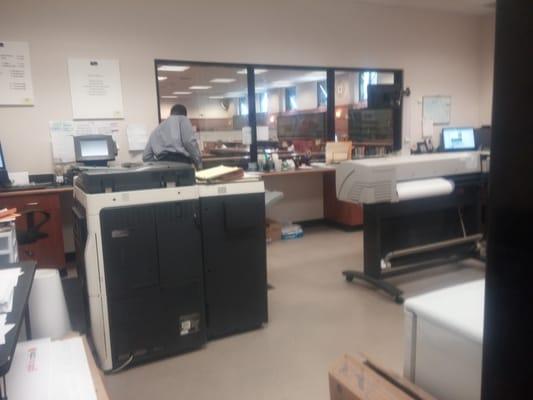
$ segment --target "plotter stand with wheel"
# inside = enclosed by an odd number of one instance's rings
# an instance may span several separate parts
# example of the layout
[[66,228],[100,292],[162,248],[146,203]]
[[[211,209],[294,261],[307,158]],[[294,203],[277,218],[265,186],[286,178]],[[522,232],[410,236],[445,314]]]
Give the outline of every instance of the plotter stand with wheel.
[[[481,233],[481,199],[482,181],[477,152],[456,154],[439,154],[423,156],[393,157],[381,159],[350,161],[340,165],[337,172],[337,192],[340,200],[364,203],[364,271],[345,270],[343,274],[347,281],[361,280],[388,294],[398,303],[403,303],[403,292],[385,279],[395,276],[479,256]],[[405,177],[415,178],[406,181]]]

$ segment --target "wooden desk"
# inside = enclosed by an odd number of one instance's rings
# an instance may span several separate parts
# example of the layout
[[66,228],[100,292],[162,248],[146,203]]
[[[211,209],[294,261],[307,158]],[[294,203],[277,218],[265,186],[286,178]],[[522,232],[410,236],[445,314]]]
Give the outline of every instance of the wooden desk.
[[323,212],[325,220],[337,224],[350,228],[358,227],[363,225],[363,213],[362,206],[355,204],[337,200],[336,191],[335,175],[336,169],[333,167],[314,167],[314,168],[285,171],[264,172],[260,174],[265,181],[272,177],[297,177],[298,175],[323,174]]
[[[67,195],[73,191],[72,186],[58,186],[41,189],[0,192],[0,208],[16,208],[20,212],[27,211],[33,209],[42,210],[50,214],[50,219],[41,229],[41,231],[47,233],[48,237],[38,240],[34,243],[26,245],[19,245],[19,256],[20,260],[36,260],[38,267],[57,268],[64,268],[65,264],[63,230],[63,225],[61,209],[61,195]],[[19,217],[16,222],[17,230],[27,230],[27,224],[26,218]]]

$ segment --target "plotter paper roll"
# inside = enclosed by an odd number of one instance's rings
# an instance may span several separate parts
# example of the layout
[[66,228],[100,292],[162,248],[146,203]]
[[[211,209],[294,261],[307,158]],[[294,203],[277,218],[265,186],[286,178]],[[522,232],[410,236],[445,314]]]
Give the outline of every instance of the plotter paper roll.
[[408,200],[445,195],[452,193],[454,189],[454,184],[452,181],[442,178],[434,178],[430,179],[425,179],[398,183],[396,186],[399,201]]

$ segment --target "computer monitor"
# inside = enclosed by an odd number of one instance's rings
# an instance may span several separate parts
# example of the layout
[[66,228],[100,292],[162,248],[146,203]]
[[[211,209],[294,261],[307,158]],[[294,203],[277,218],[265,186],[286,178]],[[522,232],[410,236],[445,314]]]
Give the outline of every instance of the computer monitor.
[[476,144],[474,132],[474,128],[468,127],[463,128],[444,128],[442,131],[442,147],[444,151],[461,151],[476,150]]
[[10,181],[6,167],[1,142],[0,144],[0,187],[5,187],[9,186],[11,182]]
[[111,136],[107,135],[85,135],[83,136],[74,136],[74,142],[76,162],[82,163],[86,165],[99,166],[106,166],[108,161],[115,160],[115,144]]

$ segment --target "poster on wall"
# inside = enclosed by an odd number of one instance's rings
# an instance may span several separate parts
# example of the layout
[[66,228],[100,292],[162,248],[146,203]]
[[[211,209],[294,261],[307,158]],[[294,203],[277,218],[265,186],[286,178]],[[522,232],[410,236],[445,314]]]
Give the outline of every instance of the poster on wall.
[[0,41],[0,105],[7,106],[34,105],[34,99],[29,50],[29,46],[27,42],[20,42]]
[[90,59],[86,59],[68,58],[68,66],[73,112],[73,119],[123,119],[123,104],[119,64],[118,60]]
[[451,119],[451,96],[423,96],[423,111],[422,109],[423,116],[423,120],[428,120],[433,122],[433,124],[438,125],[449,124]]

